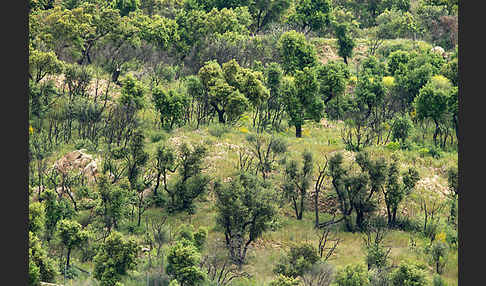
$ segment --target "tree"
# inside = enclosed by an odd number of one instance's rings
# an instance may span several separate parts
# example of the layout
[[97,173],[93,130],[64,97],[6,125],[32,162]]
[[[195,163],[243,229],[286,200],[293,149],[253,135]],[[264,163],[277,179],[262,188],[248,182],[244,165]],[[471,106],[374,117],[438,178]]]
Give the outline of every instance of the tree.
[[114,286],[119,283],[123,275],[126,275],[128,270],[131,270],[135,268],[137,264],[137,256],[139,249],[139,247],[133,239],[124,239],[121,233],[116,232],[112,232],[101,245],[94,259],[94,277],[100,282],[102,286]]
[[380,39],[410,38],[415,38],[416,32],[418,31],[418,27],[416,21],[411,13],[393,9],[391,10],[384,10],[376,19],[377,26],[375,36]]
[[[180,146],[180,158],[177,169],[179,170],[179,178],[172,187],[166,186],[166,179],[164,176],[164,186],[170,197],[170,211],[181,211],[185,210],[190,213],[194,213],[194,208],[193,201],[199,196],[205,192],[209,183],[210,179],[208,176],[201,173],[203,160],[207,153],[207,149],[203,145],[198,145],[192,149],[185,143]],[[163,175],[166,176],[167,172]]]
[[316,70],[317,72],[317,80],[319,84],[319,92],[325,104],[327,104],[331,100],[340,96],[345,92],[347,81],[350,77],[350,72],[348,66],[340,62],[331,61],[323,65],[318,65]]
[[260,181],[257,177],[243,173],[238,175],[229,183],[223,184],[216,182],[214,188],[217,199],[217,224],[224,229],[226,243],[231,259],[240,269],[245,261],[246,256],[249,245],[262,235],[264,231],[268,228],[268,223],[275,217],[275,210],[273,204],[274,199],[269,191],[269,185]]
[[312,266],[320,260],[319,256],[316,249],[310,244],[303,243],[291,246],[290,249],[285,256],[282,257],[273,270],[275,274],[280,274],[289,277],[295,278],[303,276],[307,272],[311,270]]
[[67,248],[66,261],[66,269],[70,269],[70,263],[71,253],[74,248],[79,247],[82,243],[88,239],[88,233],[86,230],[82,230],[81,226],[78,222],[70,220],[60,220],[59,223],[58,230],[59,236],[63,245]]
[[[441,123],[444,121],[448,111],[447,101],[452,91],[452,87],[449,81],[444,76],[435,76],[422,88],[421,87],[418,97],[415,99],[414,103],[417,114],[418,120],[430,119],[435,123],[435,129],[433,137],[435,146],[438,146],[437,137],[440,133],[445,133],[441,129]],[[442,148],[445,144],[441,144]]]
[[434,267],[437,274],[442,274],[446,263],[447,261],[448,247],[446,243],[443,241],[437,240],[433,242],[430,250],[430,254],[435,267]]
[[426,273],[422,270],[413,265],[405,263],[401,263],[396,270],[392,272],[391,277],[391,282],[393,286],[397,286],[401,285],[406,286],[423,286],[428,285],[426,278]]
[[304,35],[293,30],[288,32],[283,33],[278,41],[277,48],[281,57],[281,65],[284,70],[286,74],[293,74],[298,70],[302,70],[306,67],[311,67],[315,65],[317,60],[316,55],[315,47],[311,44],[307,42]]
[[58,194],[54,190],[46,189],[42,194],[43,203],[45,207],[45,214],[46,222],[45,220],[46,232],[46,240],[49,242],[53,236],[59,221],[65,219],[71,219],[75,212],[74,208],[71,205],[66,198],[62,197],[59,198]]
[[189,107],[189,98],[182,94],[172,89],[168,90],[169,91],[164,90],[160,87],[156,87],[152,93],[154,103],[156,109],[159,113],[162,126],[168,129],[172,129],[174,126],[174,124],[181,125],[185,119],[185,115],[188,107]]
[[329,0],[300,0],[296,1],[295,12],[291,14],[288,21],[293,24],[298,26],[306,35],[311,31],[318,32],[322,30],[331,23],[331,18],[332,2]]
[[128,16],[129,13],[137,10],[140,6],[140,0],[114,0],[113,2],[113,6],[120,11],[120,16]]
[[120,101],[124,106],[133,107],[137,110],[141,109],[144,105],[144,100],[145,88],[142,83],[135,78],[129,74],[122,82],[122,88],[120,97]]
[[35,235],[39,236],[44,232],[45,228],[45,223],[46,219],[45,214],[45,205],[39,202],[33,202],[29,204],[29,213],[28,228],[29,232],[31,232]]
[[46,282],[53,282],[57,272],[55,268],[53,259],[48,256],[47,249],[43,246],[39,237],[30,231],[29,232],[28,256],[29,262],[29,279],[32,284],[29,285],[36,285],[36,280]]
[[[291,199],[294,209],[297,220],[302,220],[302,217],[304,209],[304,203],[308,189],[311,183],[313,168],[313,157],[311,152],[307,151],[302,154],[303,158],[303,165],[301,171],[296,160],[291,160],[287,165],[285,171],[285,181],[283,186],[283,190],[287,198]],[[300,199],[300,207],[297,202]]]
[[199,71],[198,75],[204,86],[208,97],[208,101],[217,113],[218,117],[220,123],[230,122],[234,122],[241,116],[248,105],[248,100],[236,87],[232,86],[227,81],[226,78],[228,78],[221,68],[221,66],[215,61],[209,61]]
[[181,286],[192,286],[199,285],[206,280],[206,275],[198,266],[201,260],[201,256],[196,247],[190,242],[179,241],[170,248],[167,257],[167,268],[166,266],[167,273],[177,280]]
[[394,76],[396,71],[398,70],[400,64],[404,65],[405,66],[407,65],[411,58],[411,56],[409,52],[402,50],[398,50],[390,53],[387,58],[387,65],[388,71],[390,75]]
[[337,286],[366,286],[370,285],[368,274],[365,268],[360,264],[353,265],[349,264],[343,268],[338,271],[335,278],[335,282]]
[[281,17],[287,10],[290,6],[290,0],[258,0],[256,1],[251,1],[249,7],[249,12],[251,13],[253,20],[253,32],[257,33],[263,30],[263,28],[269,25],[270,23],[278,21]]
[[95,211],[101,218],[104,227],[106,227],[109,233],[113,227],[118,229],[118,222],[127,216],[128,212],[127,206],[130,200],[129,183],[125,180],[115,185],[110,182],[108,176],[104,174],[100,174],[97,178],[97,184],[96,188],[99,198]]
[[339,207],[343,217],[336,222],[344,220],[348,231],[353,231],[355,227],[351,224],[350,217],[354,209],[356,213],[356,225],[358,229],[363,230],[365,226],[365,217],[375,211],[377,207],[377,202],[373,195],[379,192],[385,182],[385,178],[386,165],[383,158],[379,158],[375,160],[370,159],[370,155],[365,152],[361,152],[356,155],[355,160],[361,170],[356,174],[349,174],[342,166],[342,155],[339,153],[333,156],[329,161],[330,176],[332,177],[332,184],[338,197]]
[[63,69],[62,61],[58,60],[57,56],[53,51],[45,52],[40,51],[32,48],[29,52],[29,78],[36,83],[40,82],[43,79],[48,75],[53,75],[61,73]]
[[352,57],[353,50],[356,44],[355,43],[354,39],[350,36],[348,24],[344,23],[340,23],[342,24],[337,24],[335,28],[335,33],[337,38],[338,48],[338,55],[342,57],[346,66],[348,63],[348,58]]
[[354,98],[347,98],[348,108],[343,116],[345,120],[345,127],[341,132],[341,137],[345,144],[348,150],[359,151],[365,147],[371,145],[374,138],[381,133],[383,123],[388,117],[381,113],[388,112],[388,108],[381,108],[385,100],[385,86],[380,76],[370,74],[370,69],[365,69],[358,79],[357,85],[354,91]]
[[401,144],[403,147],[405,142],[410,135],[411,132],[413,128],[413,123],[407,113],[406,115],[399,117],[398,117],[393,121],[392,126],[392,137],[394,140],[398,140]]
[[384,246],[384,240],[387,233],[385,228],[378,227],[374,227],[367,230],[366,233],[366,237],[363,236],[363,246],[365,250],[366,254],[366,262],[369,271],[373,268],[382,269],[386,268],[388,265],[388,260],[391,249]]
[[395,226],[396,221],[396,215],[399,205],[407,195],[409,195],[413,190],[416,184],[420,178],[417,171],[413,168],[409,168],[407,172],[403,174],[402,179],[403,183],[399,183],[399,172],[398,167],[396,161],[394,161],[387,167],[388,169],[387,180],[385,185],[382,189],[384,195],[387,212],[388,223],[389,227]]
[[253,157],[251,158],[256,158],[257,161],[256,166],[258,172],[261,173],[263,180],[267,180],[268,173],[276,169],[275,164],[279,158],[287,151],[287,143],[280,137],[274,136],[270,136],[263,134],[258,134],[256,135],[250,134],[246,136],[246,139],[249,143],[250,147],[250,151]]
[[324,106],[322,101],[318,95],[318,87],[316,75],[313,69],[307,67],[302,70],[295,73],[295,77],[285,77],[283,81],[283,86],[282,91],[287,113],[290,117],[289,124],[295,126],[296,132],[296,137],[298,138],[302,137],[302,126],[304,123],[305,119],[312,119],[318,123],[321,119]]

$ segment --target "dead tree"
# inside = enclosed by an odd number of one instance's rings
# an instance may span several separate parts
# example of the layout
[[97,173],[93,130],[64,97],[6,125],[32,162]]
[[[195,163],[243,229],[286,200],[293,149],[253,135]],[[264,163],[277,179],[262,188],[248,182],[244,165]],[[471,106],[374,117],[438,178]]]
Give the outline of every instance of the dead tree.
[[225,286],[230,284],[234,279],[243,277],[244,278],[250,278],[251,276],[246,272],[239,270],[238,266],[231,262],[230,258],[225,254],[218,250],[225,248],[216,241],[215,245],[211,245],[209,250],[207,254],[203,256],[200,265],[201,268],[206,271],[208,279],[218,286]]
[[326,171],[328,163],[328,159],[325,155],[326,162],[323,168],[318,163],[318,176],[316,181],[314,190],[315,190],[314,198],[315,218],[315,228],[319,228],[319,194],[323,187],[325,176],[326,178]]
[[[336,238],[336,233],[335,232],[333,236],[330,236],[331,232],[331,226],[326,226],[320,233],[316,233],[318,234],[318,242],[319,240],[318,247],[319,255],[323,261],[327,261],[330,258],[337,248],[341,240],[340,238]],[[335,215],[334,215],[333,219],[330,221],[334,221]]]

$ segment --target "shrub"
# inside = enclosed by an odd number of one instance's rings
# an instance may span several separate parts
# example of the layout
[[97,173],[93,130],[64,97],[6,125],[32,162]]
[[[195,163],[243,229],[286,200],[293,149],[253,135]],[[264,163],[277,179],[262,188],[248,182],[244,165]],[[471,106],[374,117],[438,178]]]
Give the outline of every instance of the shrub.
[[286,256],[282,257],[280,261],[274,269],[274,273],[284,275],[290,277],[294,277],[302,276],[306,272],[310,270],[313,264],[317,262],[319,258],[317,251],[312,245],[303,243],[303,244],[296,245],[292,246]]
[[370,283],[367,271],[363,265],[359,264],[354,265],[350,264],[344,267],[343,269],[339,270],[336,276],[335,282],[337,286],[366,286],[370,285]]
[[424,148],[419,149],[418,152],[420,156],[421,157],[425,157],[425,155],[429,154],[429,149],[424,147]]
[[425,271],[418,268],[414,265],[411,265],[406,263],[402,263],[396,270],[392,272],[391,277],[391,285],[396,286],[423,286],[427,285],[426,275]]
[[440,150],[436,147],[434,146],[429,149],[428,154],[432,156],[433,158],[438,159],[442,156]]
[[432,245],[430,252],[433,264],[434,264],[435,270],[437,274],[441,274],[442,273],[446,263],[447,257],[448,247],[446,243],[441,241],[435,241]]
[[386,148],[390,150],[395,151],[400,149],[400,143],[398,142],[389,142],[386,146]]
[[440,275],[436,275],[438,274],[434,275],[433,282],[433,286],[445,286],[447,285]]
[[299,280],[295,278],[285,276],[281,274],[279,274],[279,276],[275,279],[269,283],[269,286],[295,286],[299,285]]

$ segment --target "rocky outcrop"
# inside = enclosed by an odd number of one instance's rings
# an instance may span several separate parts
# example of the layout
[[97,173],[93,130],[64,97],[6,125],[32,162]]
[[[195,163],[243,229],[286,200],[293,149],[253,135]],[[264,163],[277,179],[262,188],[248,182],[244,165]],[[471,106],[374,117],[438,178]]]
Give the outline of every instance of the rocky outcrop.
[[66,154],[64,157],[63,157],[54,163],[53,167],[59,172],[63,174],[67,174],[74,171],[74,172],[78,171],[82,173],[88,180],[88,182],[94,182],[96,176],[98,172],[98,159],[92,159],[94,158],[83,150],[76,150]]

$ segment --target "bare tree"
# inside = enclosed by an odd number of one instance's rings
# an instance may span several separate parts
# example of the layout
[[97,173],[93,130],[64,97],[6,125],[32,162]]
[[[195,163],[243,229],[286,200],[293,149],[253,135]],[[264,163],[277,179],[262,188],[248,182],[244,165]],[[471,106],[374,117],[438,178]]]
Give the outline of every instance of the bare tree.
[[226,254],[219,250],[224,249],[224,243],[217,240],[208,246],[208,250],[207,254],[203,256],[200,267],[206,271],[208,279],[216,284],[213,285],[222,286],[229,285],[234,279],[242,277],[248,278],[251,276],[246,272],[240,271],[237,265],[233,264],[231,260]]
[[318,164],[318,177],[317,177],[314,189],[315,192],[314,197],[315,219],[315,228],[319,228],[319,194],[322,189],[324,184],[324,180],[326,176],[326,171],[328,163],[328,161],[327,156],[324,156],[326,160],[326,164],[322,167]]
[[318,235],[319,240],[318,247],[319,254],[323,261],[327,261],[330,258],[337,248],[341,240],[340,238],[336,238],[336,233],[333,234],[335,235],[330,236],[331,232],[331,228],[329,227],[325,227]]
[[333,280],[334,268],[331,264],[328,264],[324,262],[318,262],[313,265],[311,269],[301,276],[303,282],[305,286],[329,286]]

